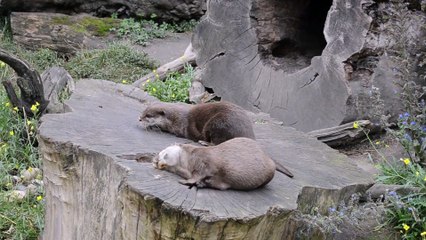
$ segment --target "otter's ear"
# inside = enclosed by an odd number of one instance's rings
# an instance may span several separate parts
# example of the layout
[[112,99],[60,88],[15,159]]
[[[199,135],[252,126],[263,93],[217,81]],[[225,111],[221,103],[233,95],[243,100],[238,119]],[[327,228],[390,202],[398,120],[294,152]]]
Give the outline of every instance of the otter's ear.
[[158,113],[159,115],[164,116],[165,115],[165,111],[163,110],[159,110]]

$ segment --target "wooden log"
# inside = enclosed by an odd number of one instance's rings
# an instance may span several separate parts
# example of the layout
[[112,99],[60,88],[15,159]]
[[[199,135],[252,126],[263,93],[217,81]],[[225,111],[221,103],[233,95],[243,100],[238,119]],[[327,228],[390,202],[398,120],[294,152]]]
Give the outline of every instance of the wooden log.
[[82,79],[76,85],[76,90],[66,103],[72,111],[62,114],[44,114],[39,132],[40,151],[43,159],[46,207],[44,239],[246,239],[293,239],[302,234],[303,221],[293,221],[296,213],[310,214],[315,209],[325,214],[330,206],[336,206],[342,201],[348,200],[353,193],[366,191],[373,183],[372,176],[358,168],[344,156],[326,145],[291,128],[285,128],[273,123],[271,119],[263,115],[251,114],[257,140],[267,154],[291,170],[295,177],[291,179],[277,172],[273,180],[264,187],[253,191],[222,191],[211,189],[191,189],[178,183],[179,177],[172,173],[155,169],[150,162],[138,162],[134,159],[146,159],[170,145],[190,141],[165,133],[144,130],[138,127],[138,117],[150,102],[155,100],[137,87],[104,81]]
[[[17,84],[20,90],[20,96],[18,97],[16,93],[10,80],[4,80],[2,83],[6,90],[8,96],[13,106],[18,108],[20,113],[25,114],[28,116],[33,116],[39,113],[43,113],[47,106],[49,102],[45,99],[43,87],[41,79],[39,73],[26,62],[0,48],[0,61],[2,61],[11,67],[16,72],[17,76]],[[34,111],[30,108],[34,105],[37,105],[37,111]]]
[[[368,119],[376,122],[379,111],[392,116],[391,121],[396,120],[403,107],[399,97],[403,83],[394,71],[402,64],[383,53],[383,42],[388,42],[390,48],[401,49],[391,44],[401,42],[388,32],[400,33],[397,24],[382,24],[380,18],[393,18],[391,13],[396,11],[394,2],[386,2],[379,8],[372,2],[363,4],[358,1],[347,2],[343,0],[313,1],[286,1],[252,0],[242,1],[208,0],[206,17],[202,18],[194,32],[192,43],[197,55],[197,65],[203,68],[202,83],[224,100],[233,102],[249,110],[266,112],[286,125],[305,132],[341,125],[349,119]],[[417,17],[417,11],[404,10],[403,16],[410,20],[410,24],[413,34],[404,33],[409,55],[413,57],[409,64],[414,66],[424,58],[419,52],[424,52],[425,31],[424,26],[425,13],[421,12],[422,17]],[[384,39],[378,42],[370,39]],[[414,72],[424,70],[408,69]]]
[[[321,129],[313,131],[306,133],[310,136],[314,137],[330,146],[334,146],[343,145],[354,141],[355,140],[366,137],[365,134],[366,134],[365,129],[371,128],[371,122],[368,120],[361,120],[352,122],[329,128]],[[356,123],[357,127],[354,127],[354,123]]]
[[181,57],[172,61],[161,66],[157,69],[150,73],[144,76],[132,84],[134,86],[140,87],[141,88],[148,80],[153,81],[160,80],[164,80],[167,76],[168,73],[179,71],[183,70],[186,64],[189,64],[194,65],[195,63],[195,59],[196,55],[194,51],[193,52],[192,44],[190,43]]

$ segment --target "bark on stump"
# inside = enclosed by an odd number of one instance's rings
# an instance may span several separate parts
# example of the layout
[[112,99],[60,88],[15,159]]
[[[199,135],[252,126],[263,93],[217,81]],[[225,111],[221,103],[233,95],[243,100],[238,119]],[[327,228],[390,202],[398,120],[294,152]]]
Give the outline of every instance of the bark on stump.
[[71,111],[63,114],[47,114],[42,117],[39,138],[40,148],[43,159],[46,200],[46,214],[44,239],[257,239],[293,239],[303,227],[303,222],[294,218],[296,213],[309,213],[315,208],[324,213],[332,206],[338,205],[342,200],[347,200],[354,192],[365,192],[372,183],[372,177],[348,161],[346,157],[322,143],[291,128],[278,126],[270,118],[257,114],[253,114],[254,129],[258,141],[270,156],[289,168],[295,176],[292,180],[277,172],[273,180],[263,188],[249,192],[188,188],[178,183],[179,177],[171,173],[154,169],[151,163],[146,162],[154,154],[174,143],[189,142],[165,133],[144,131],[138,127],[138,118],[148,102],[154,100],[139,89],[131,86],[96,80],[80,80],[72,97],[66,103]]

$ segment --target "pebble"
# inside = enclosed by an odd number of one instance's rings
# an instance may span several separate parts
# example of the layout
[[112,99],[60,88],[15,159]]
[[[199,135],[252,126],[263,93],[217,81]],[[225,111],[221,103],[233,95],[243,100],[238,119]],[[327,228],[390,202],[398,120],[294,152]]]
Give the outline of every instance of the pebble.
[[22,180],[25,182],[29,182],[34,179],[43,172],[40,169],[36,168],[29,168],[21,173]]
[[26,197],[26,193],[25,191],[17,190],[13,190],[10,194],[9,198],[9,202],[20,200],[21,200]]

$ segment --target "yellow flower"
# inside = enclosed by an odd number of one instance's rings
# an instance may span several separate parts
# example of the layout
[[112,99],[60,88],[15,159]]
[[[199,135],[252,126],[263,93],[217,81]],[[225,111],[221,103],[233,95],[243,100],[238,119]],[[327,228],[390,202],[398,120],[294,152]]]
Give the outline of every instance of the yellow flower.
[[159,74],[156,74],[155,77],[158,78],[159,78]]
[[10,102],[6,102],[5,105],[7,107],[9,107],[11,105]]
[[37,196],[36,200],[39,201],[40,201],[44,198],[41,196]]
[[375,144],[378,145],[380,144],[380,141],[376,141]]
[[426,175],[423,180],[426,181]]
[[150,79],[149,79],[145,82],[148,83],[150,82]]
[[14,136],[15,135],[13,130],[12,129],[9,133],[10,136]]
[[37,107],[41,105],[36,101],[35,103],[35,107],[36,105]]
[[172,98],[175,98],[175,94],[172,94]]
[[18,112],[19,109],[17,108],[19,107],[15,107],[14,106],[13,111]]
[[405,231],[408,231],[410,228],[411,227],[406,224],[404,223],[403,222],[402,226]]
[[36,105],[32,105],[31,108],[30,108],[32,112],[36,112],[38,110],[38,106],[35,104]]
[[32,173],[31,172],[34,170],[32,169],[34,168],[30,167],[28,168],[28,172]]
[[0,62],[0,68],[3,68],[5,65],[5,63],[1,61]]
[[405,165],[409,165],[411,162],[409,158],[405,158],[403,159],[399,159],[404,162]]
[[358,121],[355,121],[353,124],[353,128],[355,129],[359,128],[359,124]]
[[126,80],[122,80],[123,85],[124,84],[127,84],[129,82]]
[[426,231],[423,232],[422,231],[420,235],[423,237],[425,237],[426,235]]
[[152,91],[155,92],[157,91],[156,88],[153,88]]
[[157,72],[156,69],[153,69],[153,73],[155,74]]
[[420,173],[417,171],[416,170],[415,175],[418,177]]

